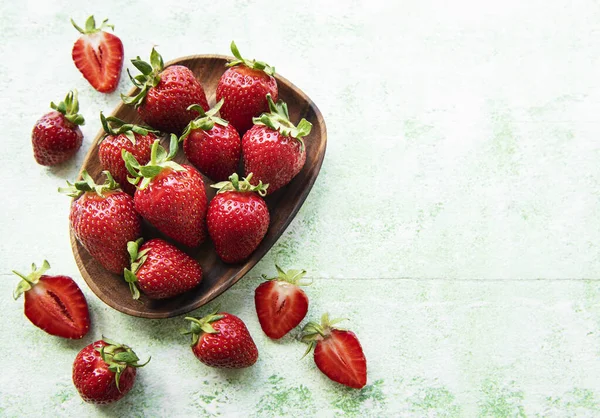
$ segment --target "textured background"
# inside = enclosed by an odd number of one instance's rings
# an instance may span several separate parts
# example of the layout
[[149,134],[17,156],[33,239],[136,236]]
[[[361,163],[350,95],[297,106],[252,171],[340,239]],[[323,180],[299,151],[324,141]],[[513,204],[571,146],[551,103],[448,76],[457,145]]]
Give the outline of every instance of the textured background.
[[[293,2],[260,1],[180,2],[166,6],[157,1],[49,2],[0,2],[0,123],[4,141],[0,242],[0,292],[4,301],[0,307],[0,415],[5,416],[394,416],[484,417],[533,416],[600,416],[599,197],[600,5],[594,0],[473,2],[389,2],[385,1]],[[245,320],[259,347],[260,361],[250,369],[233,373],[210,369],[196,361],[179,331],[183,318],[155,321],[128,317],[107,307],[87,288],[77,269],[70,250],[67,219],[69,200],[55,189],[73,179],[99,127],[98,111],[110,112],[131,84],[125,75],[116,94],[102,95],[92,90],[73,65],[69,52],[78,34],[69,24],[69,16],[82,23],[89,14],[110,18],[125,46],[126,62],[140,54],[144,59],[155,44],[166,60],[194,53],[226,53],[233,38],[244,55],[265,60],[307,93],[323,111],[329,133],[327,153],[321,174],[298,216],[261,263],[216,302]],[[359,392],[332,383],[320,374],[309,357],[299,361],[305,347],[290,337],[272,343],[261,333],[251,297],[262,273],[272,274],[274,261],[287,268],[305,268],[316,282],[307,290],[312,304],[309,317],[316,318],[324,311],[349,318],[346,325],[358,334],[369,362],[369,385]],[[18,281],[9,270],[27,270],[31,261],[50,260],[53,272],[71,275],[82,287],[91,308],[93,329],[83,341],[69,342],[50,337],[29,324],[11,293]],[[82,402],[71,383],[71,365],[77,351],[103,334],[133,346],[141,358],[153,355],[127,399],[101,409]],[[51,170],[36,166],[32,156],[29,132],[51,100],[59,100],[72,88],[78,89],[86,122],[84,145],[75,160]]]

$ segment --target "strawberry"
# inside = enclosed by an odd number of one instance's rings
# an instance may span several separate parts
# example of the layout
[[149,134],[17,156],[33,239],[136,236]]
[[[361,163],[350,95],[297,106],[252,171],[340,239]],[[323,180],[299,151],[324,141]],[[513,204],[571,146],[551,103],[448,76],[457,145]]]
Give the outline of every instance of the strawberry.
[[102,168],[109,171],[120,185],[123,190],[132,196],[137,188],[127,181],[128,172],[122,157],[122,151],[123,149],[132,154],[140,164],[144,164],[149,163],[152,143],[157,139],[158,132],[149,128],[127,123],[113,116],[105,117],[101,112],[100,117],[106,136],[101,140],[98,151],[98,155]]
[[169,298],[185,292],[200,284],[202,277],[202,269],[198,262],[173,245],[161,239],[153,239],[140,246],[144,239],[129,242],[128,249],[131,259],[131,269],[125,269],[125,279],[129,284],[134,299],[138,299],[140,295],[138,288],[151,299],[160,299]]
[[83,348],[77,355],[73,364],[72,377],[75,387],[84,401],[93,404],[108,404],[120,400],[131,390],[136,380],[137,368],[145,366],[151,359],[139,365],[139,358],[131,348],[125,345],[119,344],[104,338]]
[[130,173],[136,177],[132,181],[139,185],[134,195],[134,201],[137,212],[165,235],[189,247],[195,247],[203,242],[206,235],[205,220],[207,208],[207,197],[202,177],[196,169],[188,165],[180,165],[170,160],[177,154],[178,142],[176,135],[172,134],[169,153],[159,145],[159,140],[154,141],[151,151],[151,160],[147,165],[141,166],[132,154],[124,150],[123,158]]
[[255,305],[258,317],[261,327],[267,336],[273,339],[279,339],[285,335],[299,324],[307,314],[309,302],[305,293],[299,286],[307,283],[300,282],[307,271],[302,270],[291,270],[286,273],[280,267],[275,265],[279,276],[268,280],[265,276],[263,276],[267,281],[258,286],[255,291]]
[[130,78],[134,85],[140,89],[139,93],[132,97],[122,96],[123,102],[134,106],[142,119],[151,126],[164,132],[181,133],[188,123],[195,118],[195,113],[187,108],[194,104],[199,104],[207,112],[209,108],[204,89],[191,70],[181,65],[173,65],[164,69],[163,59],[153,47],[150,57],[150,64],[141,60],[139,56],[131,62],[141,73],[134,78],[129,74]]
[[45,259],[40,270],[32,263],[32,272],[26,276],[13,270],[22,279],[13,295],[16,301],[23,293],[25,299],[24,308],[25,316],[37,327],[52,335],[72,339],[81,339],[87,334],[90,324],[89,314],[87,302],[81,290],[71,277],[63,276],[49,276],[43,274],[51,267]]
[[228,182],[221,182],[211,186],[219,190],[211,201],[208,209],[207,220],[208,232],[214,243],[216,251],[221,260],[227,263],[235,263],[243,261],[250,256],[258,246],[266,234],[270,220],[268,208],[263,198],[269,185],[263,185],[260,181],[257,186],[251,186],[252,173],[240,182],[235,172],[230,177]]
[[73,22],[71,18],[71,23],[82,35],[74,44],[72,52],[72,58],[76,66],[83,76],[92,86],[96,90],[103,93],[108,93],[115,90],[119,81],[123,64],[124,51],[122,42],[118,37],[103,30],[110,27],[114,32],[114,26],[107,23],[108,19],[104,20],[98,29],[96,26],[94,16],[90,16],[86,21],[84,30]]
[[276,79],[274,78],[275,68],[261,61],[249,60],[242,58],[234,42],[231,42],[231,50],[236,59],[227,64],[228,68],[219,80],[216,91],[216,101],[226,100],[221,110],[221,115],[227,120],[242,134],[252,127],[252,118],[258,116],[269,109],[266,95],[270,94],[276,102],[278,98],[278,89]]
[[314,360],[318,368],[329,378],[334,381],[350,387],[360,389],[366,385],[367,377],[367,368],[366,359],[359,341],[353,332],[332,327],[343,319],[330,320],[327,313],[322,316],[321,324],[310,322],[304,326],[303,331],[302,341],[309,343],[305,356],[314,348]]
[[225,312],[221,312],[217,309],[212,313],[202,318],[185,317],[190,321],[190,330],[183,335],[192,334],[192,351],[199,360],[207,366],[221,368],[245,368],[253,365],[258,360],[258,350],[244,322],[238,317]]
[[79,181],[74,184],[67,182],[69,187],[58,190],[76,199],[72,201],[69,218],[71,227],[75,236],[92,257],[98,261],[103,267],[113,273],[122,274],[124,269],[129,266],[129,259],[127,249],[127,243],[138,238],[141,234],[141,220],[134,208],[133,198],[121,190],[108,171],[103,172],[107,178],[106,182],[102,185],[96,185],[85,169],[82,173],[83,180]]
[[302,138],[310,133],[312,124],[305,119],[301,120],[297,127],[290,122],[287,106],[282,100],[275,104],[271,96],[267,95],[270,113],[264,113],[258,118],[253,118],[255,125],[242,137],[242,151],[244,158],[244,170],[247,176],[250,172],[254,173],[255,181],[261,181],[270,185],[268,193],[274,192],[289,183],[298,173],[302,168],[306,159],[305,145]]
[[78,114],[79,108],[79,104],[77,96],[77,91],[73,90],[68,93],[64,101],[57,105],[52,101],[50,107],[55,110],[42,116],[35,124],[32,133],[32,143],[35,160],[38,164],[46,166],[52,166],[57,165],[71,158],[78,151],[82,144],[83,135],[78,125],[84,125],[84,117]]
[[203,173],[212,179],[218,181],[226,180],[230,174],[237,170],[241,152],[241,139],[234,127],[225,120],[215,116],[223,104],[222,99],[214,108],[205,113],[201,106],[195,105],[190,107],[198,112],[199,116],[188,124],[179,141],[184,141],[184,151],[189,161]]

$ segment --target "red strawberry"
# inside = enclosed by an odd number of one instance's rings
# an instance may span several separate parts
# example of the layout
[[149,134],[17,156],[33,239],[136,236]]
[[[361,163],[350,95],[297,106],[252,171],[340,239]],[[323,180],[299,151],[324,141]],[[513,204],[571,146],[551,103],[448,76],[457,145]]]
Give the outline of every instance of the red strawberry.
[[87,302],[79,287],[69,276],[48,276],[43,274],[50,268],[48,261],[44,260],[42,267],[39,269],[32,263],[32,272],[26,276],[13,270],[22,279],[13,295],[16,301],[24,292],[25,296],[24,310],[25,315],[33,324],[51,335],[72,339],[81,339],[87,334],[90,324],[89,314]]
[[180,134],[196,114],[187,108],[194,104],[199,104],[206,112],[209,108],[204,89],[191,70],[181,65],[173,65],[164,69],[163,59],[153,47],[150,58],[150,65],[139,58],[132,60],[132,64],[142,73],[134,78],[129,74],[134,85],[140,89],[139,93],[133,97],[122,96],[124,103],[134,105],[142,119],[151,126],[162,131]]
[[360,389],[366,385],[367,377],[367,368],[366,359],[359,341],[353,332],[332,327],[342,320],[329,320],[328,314],[323,314],[321,324],[310,322],[304,326],[302,340],[309,343],[307,354],[314,348],[314,359],[317,366],[327,377],[334,381],[350,387]]
[[118,189],[119,185],[114,180],[108,171],[103,172],[108,180],[102,185],[96,185],[85,169],[82,173],[82,180],[58,190],[76,199],[72,202],[69,219],[75,236],[92,257],[98,261],[103,267],[113,273],[122,274],[124,269],[129,267],[129,258],[127,250],[127,243],[138,238],[141,234],[141,220],[134,208],[134,203],[132,197]]
[[301,270],[291,270],[286,273],[280,267],[276,265],[278,277],[270,279],[258,286],[255,291],[255,304],[258,317],[261,327],[267,336],[274,339],[279,339],[285,335],[299,324],[307,314],[309,301],[305,293],[299,286],[305,283],[300,282],[307,271]]
[[237,132],[231,124],[215,115],[224,103],[222,99],[214,108],[205,113],[199,105],[190,106],[199,113],[199,117],[190,122],[180,139],[184,141],[183,147],[188,160],[207,176],[216,181],[226,180],[230,174],[237,170],[241,152],[241,140]]
[[192,350],[195,356],[203,363],[210,367],[225,368],[244,368],[252,365],[258,360],[258,350],[244,322],[238,317],[225,312],[221,312],[217,310],[201,319],[186,317],[185,319],[190,321],[190,330],[183,334],[192,334]]
[[157,139],[152,146],[150,163],[142,167],[130,153],[123,151],[123,157],[130,173],[136,176],[136,182],[140,181],[134,196],[135,207],[138,213],[165,235],[187,246],[194,247],[202,243],[206,235],[205,220],[207,208],[207,199],[204,184],[200,173],[190,165],[180,165],[170,160],[177,154],[177,136],[172,134],[169,154],[160,145]]
[[71,19],[73,25],[82,35],[73,46],[72,55],[73,60],[76,66],[88,82],[98,91],[104,93],[113,92],[116,88],[120,78],[123,62],[124,51],[122,41],[116,36],[106,32],[102,29],[111,28],[114,32],[114,25],[107,24],[108,19],[104,20],[98,29],[96,26],[94,16],[91,16],[86,20],[85,29],[81,28]]
[[83,348],[76,357],[73,364],[72,378],[75,386],[84,401],[93,404],[108,404],[120,400],[133,388],[137,374],[137,368],[145,366],[150,360],[143,364],[138,364],[139,358],[128,346],[116,343],[104,338],[95,342]]
[[270,94],[276,102],[278,98],[278,91],[276,79],[274,78],[275,68],[261,61],[249,60],[242,58],[234,42],[232,41],[231,50],[236,59],[227,64],[228,68],[220,79],[216,91],[216,101],[226,100],[221,110],[221,115],[227,120],[242,134],[252,127],[253,123],[252,119],[269,109],[266,95]]
[[161,239],[153,239],[138,247],[144,240],[140,239],[127,244],[131,259],[131,269],[125,269],[125,279],[129,284],[134,299],[138,299],[140,295],[137,287],[151,299],[160,299],[169,298],[185,292],[197,286],[202,281],[202,269],[198,262],[173,245]]
[[259,118],[254,118],[255,125],[242,137],[242,150],[244,158],[244,168],[245,174],[254,173],[255,181],[261,181],[270,185],[267,193],[272,193],[290,182],[302,168],[306,159],[305,147],[302,138],[310,133],[312,124],[305,119],[301,120],[296,128],[290,121],[287,106],[282,100],[275,104],[271,97],[267,95],[269,106],[271,112],[262,114]]
[[211,201],[208,209],[207,220],[208,232],[214,243],[216,251],[223,262],[230,263],[241,262],[250,256],[258,246],[266,234],[270,220],[268,208],[262,196],[266,194],[267,185],[263,185],[260,181],[257,186],[251,186],[252,173],[240,182],[236,173],[230,175],[229,182],[221,182],[211,186],[219,190]]
[[83,135],[78,125],[84,125],[84,117],[78,114],[79,106],[76,90],[68,92],[64,102],[60,102],[57,106],[53,101],[50,105],[51,108],[56,110],[46,114],[39,119],[34,126],[32,133],[32,143],[35,159],[38,164],[48,166],[52,166],[57,165],[71,158],[78,151],[82,144]]
[[151,147],[159,132],[148,128],[132,124],[128,124],[114,116],[104,117],[101,111],[100,117],[106,135],[101,141],[99,146],[98,155],[102,168],[109,171],[120,185],[123,190],[132,196],[137,188],[127,181],[128,172],[121,154],[123,149],[132,154],[140,164],[146,164],[150,161]]

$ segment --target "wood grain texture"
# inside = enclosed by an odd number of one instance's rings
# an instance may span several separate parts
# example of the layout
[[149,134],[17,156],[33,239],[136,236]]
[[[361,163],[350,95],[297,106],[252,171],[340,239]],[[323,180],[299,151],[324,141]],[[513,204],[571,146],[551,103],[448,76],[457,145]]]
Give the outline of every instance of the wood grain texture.
[[[203,281],[198,287],[179,296],[165,300],[151,300],[142,295],[138,301],[132,299],[129,289],[122,276],[111,274],[92,258],[76,239],[71,229],[71,243],[75,259],[83,278],[95,294],[108,305],[126,314],[149,318],[166,318],[186,313],[207,303],[225,291],[239,280],[261,259],[283,233],[306,199],[318,175],[325,155],[327,134],[323,117],[315,104],[299,89],[280,75],[276,75],[279,91],[279,97],[287,103],[292,122],[296,123],[303,117],[313,124],[312,132],[305,140],[307,156],[303,169],[289,184],[266,198],[271,218],[269,229],[261,244],[245,263],[229,265],[219,261],[210,239],[199,247],[191,249],[175,244],[200,262],[203,270]],[[215,103],[215,89],[230,57],[217,55],[194,55],[171,61],[165,65],[179,64],[190,68],[204,87],[211,108]],[[98,157],[98,141],[105,135],[102,130],[97,136],[82,166],[98,182],[102,170]],[[111,114],[128,122],[144,124],[132,107],[121,103]],[[162,236],[146,222],[142,231],[145,239]],[[215,190],[209,187],[213,182],[203,175],[209,200],[214,196]],[[181,148],[175,161],[182,163],[188,163]],[[135,94],[133,88],[128,95]]]

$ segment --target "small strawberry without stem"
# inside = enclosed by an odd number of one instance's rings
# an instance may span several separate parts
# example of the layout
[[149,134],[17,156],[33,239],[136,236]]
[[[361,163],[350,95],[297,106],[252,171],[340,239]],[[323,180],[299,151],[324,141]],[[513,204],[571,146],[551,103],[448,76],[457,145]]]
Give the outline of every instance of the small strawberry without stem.
[[240,182],[235,172],[230,177],[228,182],[221,182],[211,186],[219,190],[211,201],[208,209],[207,220],[208,232],[215,246],[215,249],[221,260],[227,263],[236,263],[247,259],[258,246],[267,232],[270,220],[268,208],[263,198],[269,185],[264,185],[260,182],[254,187],[250,182],[252,178],[252,173]]
[[202,86],[189,68],[179,65],[172,65],[165,69],[162,57],[153,48],[150,57],[150,63],[144,62],[138,57],[131,62],[142,74],[135,77],[129,76],[134,85],[140,89],[139,93],[135,96],[129,97],[122,95],[123,102],[134,106],[142,119],[151,126],[162,131],[180,134],[189,122],[197,115],[187,108],[194,104],[199,104],[206,112],[209,108],[204,90]]
[[286,103],[279,101],[276,105],[269,94],[267,96],[270,113],[264,113],[258,118],[253,118],[255,125],[242,137],[242,150],[244,161],[244,171],[246,175],[253,173],[255,182],[260,181],[269,184],[269,194],[286,185],[301,171],[306,159],[306,153],[303,138],[311,132],[312,124],[305,119],[301,120],[297,127],[291,123]]
[[353,332],[332,327],[344,319],[329,320],[329,314],[323,314],[320,324],[310,321],[303,329],[302,341],[310,343],[305,355],[314,348],[314,360],[318,368],[328,377],[334,381],[353,388],[361,388],[366,385],[367,377],[367,368],[366,359],[359,341]]
[[116,343],[104,338],[83,348],[76,357],[73,364],[72,377],[75,386],[84,401],[94,404],[107,404],[117,401],[125,396],[132,388],[136,380],[137,368],[145,366],[151,359],[140,365],[138,356],[128,346]]
[[143,240],[139,240],[128,243],[128,249],[131,259],[131,269],[125,269],[125,280],[129,285],[134,299],[138,299],[140,295],[137,287],[151,299],[162,299],[172,297],[185,292],[197,286],[202,281],[202,269],[198,262],[172,244],[160,239],[153,239],[140,246]]
[[105,268],[112,273],[121,274],[125,268],[129,266],[129,258],[127,250],[127,243],[138,238],[141,234],[141,220],[135,209],[132,197],[119,189],[119,186],[108,171],[103,172],[107,178],[106,182],[101,185],[97,185],[85,170],[82,173],[82,180],[72,184],[68,182],[68,187],[59,189],[59,191],[75,198],[71,205],[69,218],[71,227],[76,238],[90,254],[95,259]]
[[244,368],[252,365],[258,360],[258,350],[244,322],[238,317],[225,312],[221,312],[217,309],[212,313],[202,318],[185,317],[190,323],[190,330],[183,335],[192,334],[192,350],[195,356],[203,363],[210,367],[225,368]]
[[87,302],[79,287],[69,276],[50,276],[43,274],[51,267],[45,259],[40,270],[32,263],[32,272],[27,275],[12,271],[22,279],[13,295],[16,301],[23,293],[25,298],[24,311],[27,318],[37,327],[52,335],[72,339],[81,339],[87,334],[90,324],[89,314]]
[[227,64],[228,68],[219,80],[216,91],[216,99],[225,101],[220,114],[227,120],[242,134],[253,126],[252,118],[258,116],[269,109],[266,95],[270,94],[276,102],[278,98],[278,91],[276,79],[274,78],[275,68],[261,61],[243,59],[234,42],[231,42],[231,50],[236,59]]
[[118,37],[103,30],[107,28],[114,30],[114,26],[107,23],[108,19],[105,19],[97,29],[93,15],[86,20],[85,28],[79,27],[71,18],[71,23],[82,35],[73,46],[72,55],[73,60],[76,66],[93,88],[100,92],[105,93],[111,92],[115,90],[118,84],[120,78],[123,62],[124,51],[122,42]]
[[49,106],[55,110],[42,116],[35,124],[32,133],[32,145],[36,162],[41,165],[50,166],[57,165],[71,158],[78,151],[82,144],[83,135],[78,125],[84,125],[84,119],[82,115],[78,114],[79,108],[79,104],[77,96],[77,91],[73,90],[68,93],[64,101],[59,103],[58,105],[53,102]]
[[241,151],[241,139],[234,127],[226,121],[216,116],[223,103],[222,99],[217,105],[206,113],[199,105],[194,105],[189,108],[199,112],[199,116],[188,125],[181,136],[180,141],[184,141],[183,146],[185,154],[189,161],[203,173],[212,179],[218,181],[226,180],[230,174],[236,171],[239,163]]

